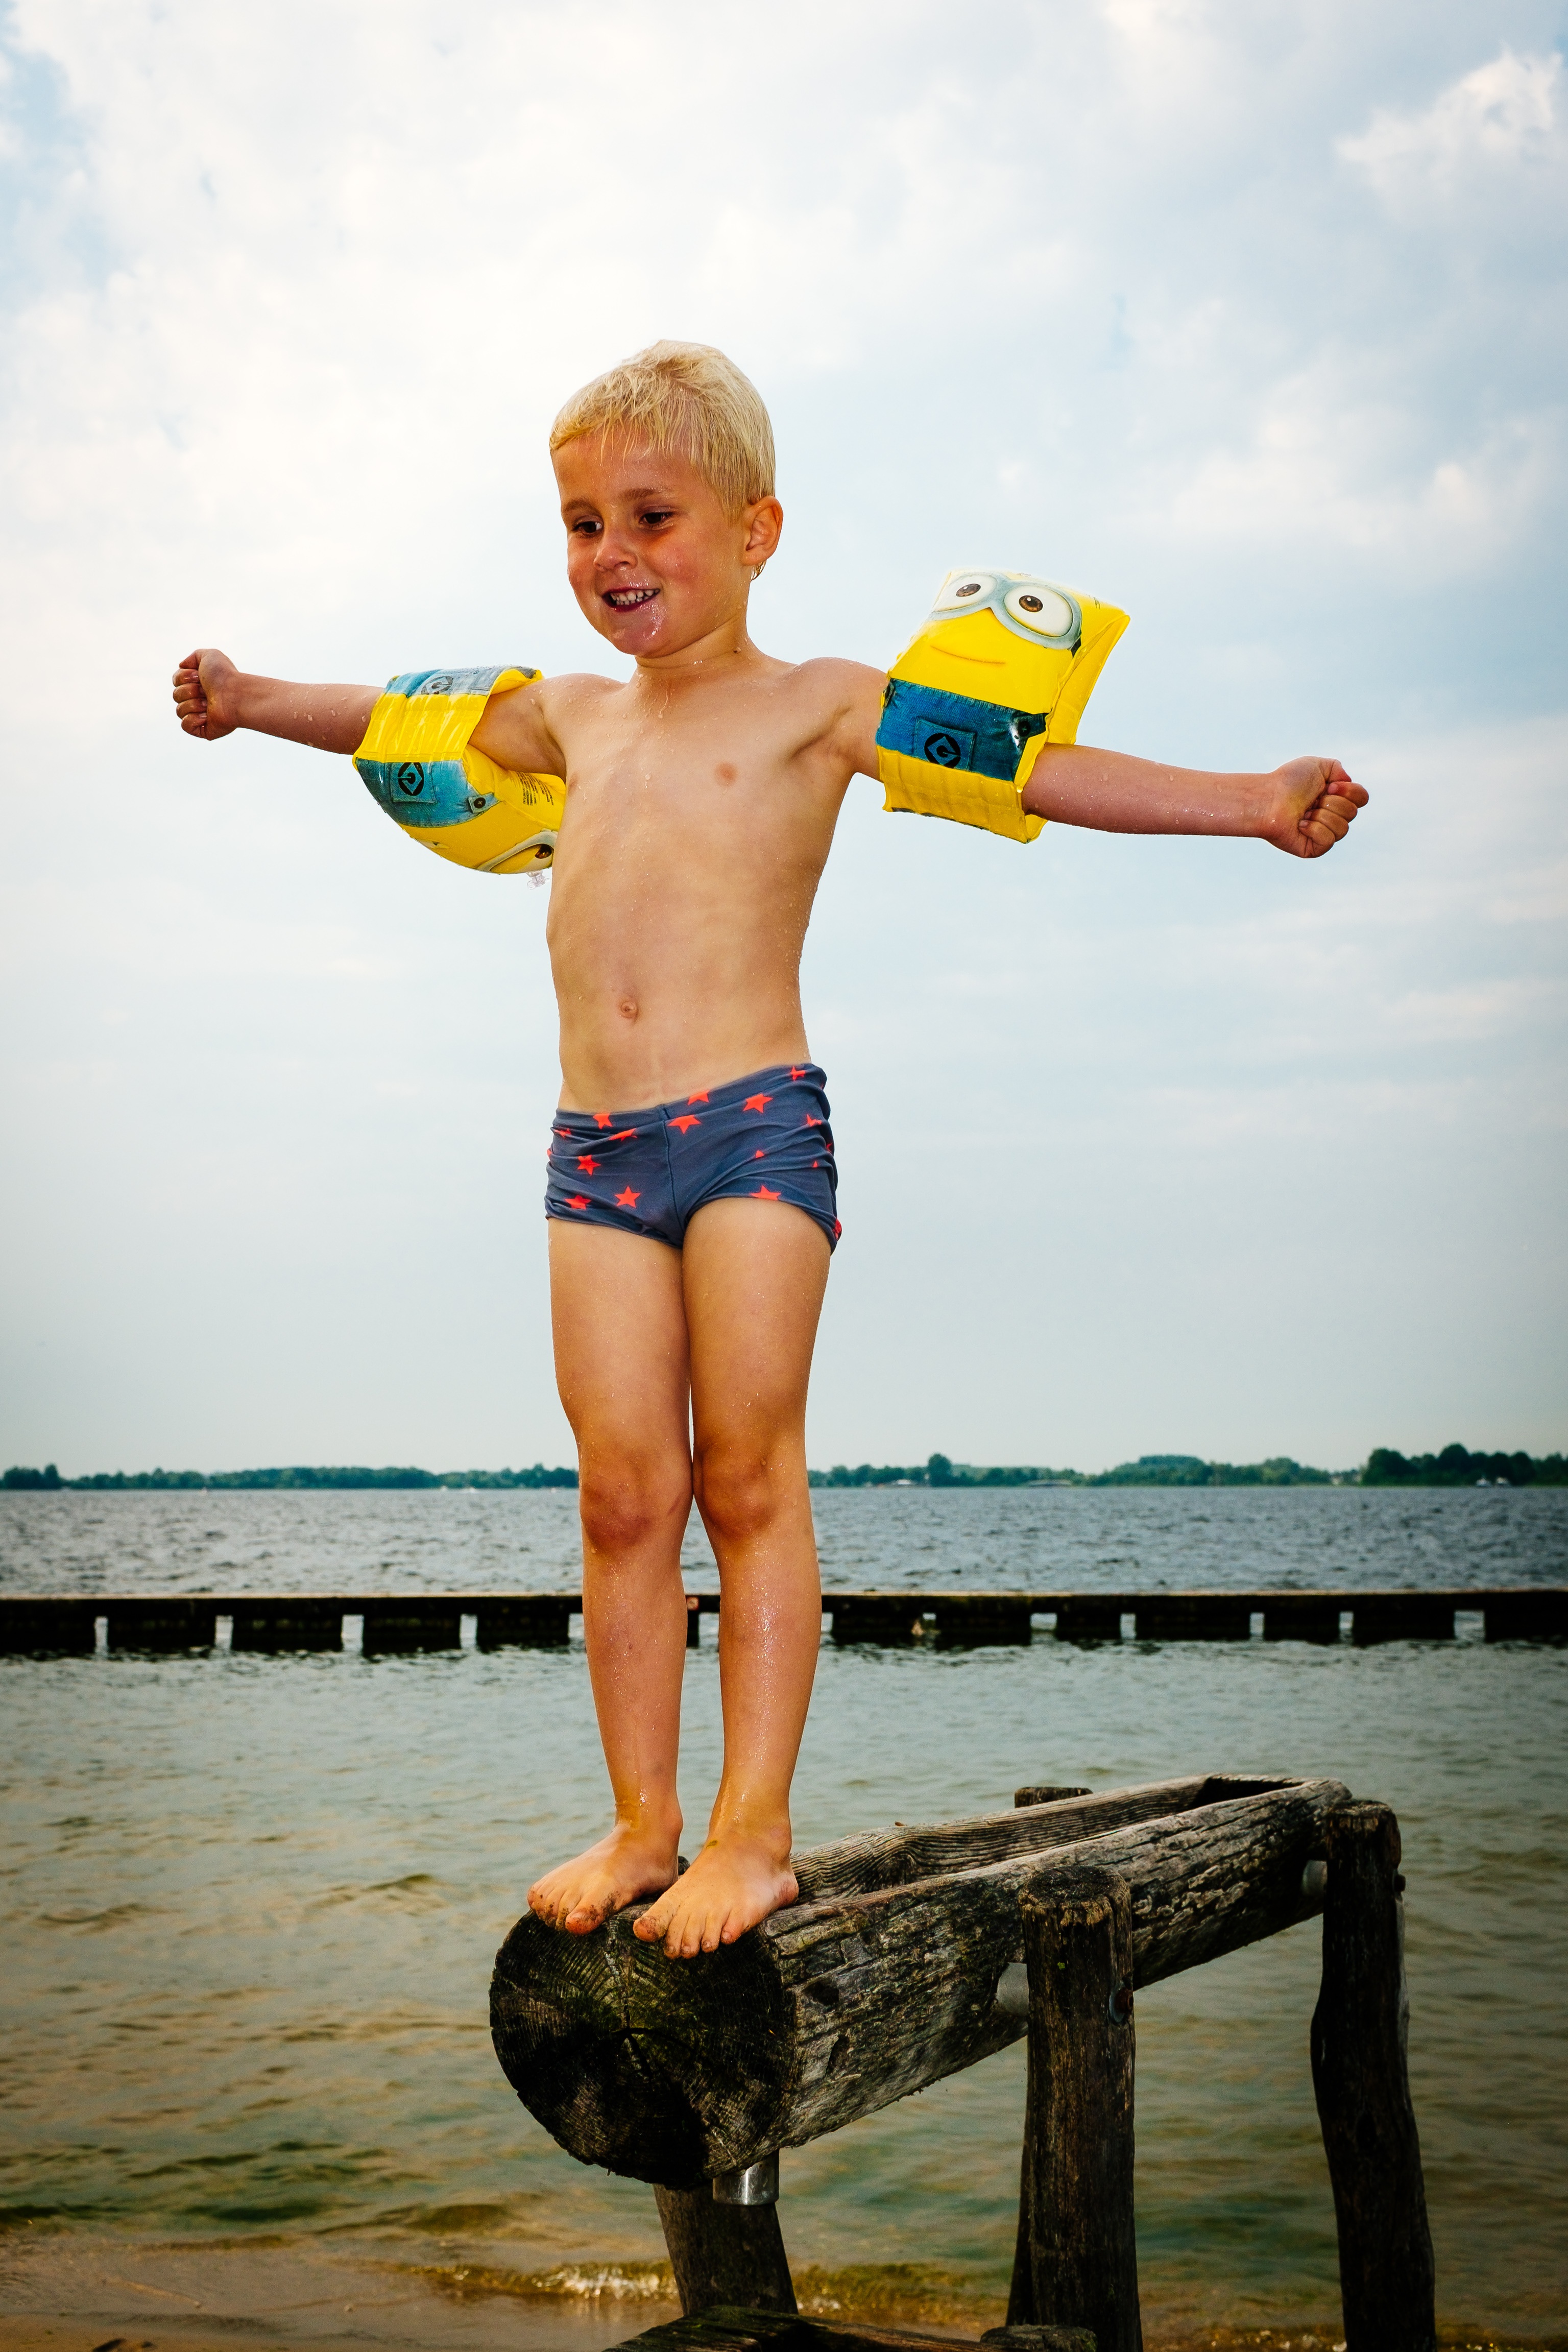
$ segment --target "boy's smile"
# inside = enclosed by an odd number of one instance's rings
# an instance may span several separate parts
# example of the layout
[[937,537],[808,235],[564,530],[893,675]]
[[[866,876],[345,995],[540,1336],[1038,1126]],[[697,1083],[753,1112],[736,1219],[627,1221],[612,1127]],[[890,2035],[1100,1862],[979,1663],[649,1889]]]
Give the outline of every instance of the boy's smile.
[[600,635],[642,665],[682,667],[745,649],[747,599],[755,573],[778,545],[782,515],[777,499],[765,499],[732,516],[695,463],[679,450],[657,451],[606,435],[581,435],[553,453],[567,535],[569,580],[585,617]]

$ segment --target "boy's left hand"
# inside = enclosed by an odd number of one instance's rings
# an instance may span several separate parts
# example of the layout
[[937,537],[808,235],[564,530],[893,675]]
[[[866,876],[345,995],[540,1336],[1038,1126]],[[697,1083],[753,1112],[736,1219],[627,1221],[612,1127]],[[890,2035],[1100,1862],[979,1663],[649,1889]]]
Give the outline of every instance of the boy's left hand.
[[1274,772],[1270,781],[1275,789],[1275,802],[1259,835],[1287,854],[1308,859],[1322,856],[1344,836],[1358,810],[1368,803],[1369,793],[1353,781],[1337,760],[1305,757],[1289,762]]

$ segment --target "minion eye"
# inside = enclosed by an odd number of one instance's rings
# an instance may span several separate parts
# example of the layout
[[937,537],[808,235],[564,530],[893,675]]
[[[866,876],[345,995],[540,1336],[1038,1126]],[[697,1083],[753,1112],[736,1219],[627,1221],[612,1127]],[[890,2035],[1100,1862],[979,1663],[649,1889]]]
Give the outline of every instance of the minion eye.
[[1067,599],[1043,584],[1014,588],[1005,599],[1007,612],[1023,626],[1043,637],[1061,640],[1071,636],[1077,625],[1077,617]]
[[950,573],[942,584],[933,609],[938,613],[957,612],[986,604],[994,593],[996,586],[994,576],[979,571],[963,571]]

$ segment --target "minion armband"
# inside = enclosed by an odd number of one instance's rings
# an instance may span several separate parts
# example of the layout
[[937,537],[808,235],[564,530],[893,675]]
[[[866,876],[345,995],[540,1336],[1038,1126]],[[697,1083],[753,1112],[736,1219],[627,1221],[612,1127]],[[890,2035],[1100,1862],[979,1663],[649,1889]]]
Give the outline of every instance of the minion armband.
[[452,862],[486,873],[520,874],[550,866],[565,800],[565,782],[557,776],[522,773],[504,769],[470,745],[491,694],[528,683],[541,673],[521,666],[455,671],[434,670],[395,677],[377,703],[353,763],[375,800],[410,836]]
[[885,809],[947,818],[1026,843],[1037,837],[1045,821],[1022,808],[1023,790],[1044,743],[1071,743],[1100,671],[1129,619],[1124,612],[1030,575],[967,569],[947,573],[929,616],[891,669],[876,740]]

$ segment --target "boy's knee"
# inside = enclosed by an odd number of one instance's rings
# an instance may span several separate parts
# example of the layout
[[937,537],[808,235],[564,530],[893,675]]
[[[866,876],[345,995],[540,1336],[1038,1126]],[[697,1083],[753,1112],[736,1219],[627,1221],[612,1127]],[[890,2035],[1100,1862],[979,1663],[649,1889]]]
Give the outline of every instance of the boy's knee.
[[596,1550],[611,1554],[632,1550],[657,1537],[676,1517],[683,1523],[691,1503],[690,1475],[665,1466],[624,1461],[583,1466],[580,1487],[580,1512],[585,1541]]
[[756,1448],[720,1444],[699,1447],[693,1467],[696,1496],[706,1528],[716,1537],[738,1542],[763,1531],[775,1520],[787,1501],[793,1482],[790,1471]]

